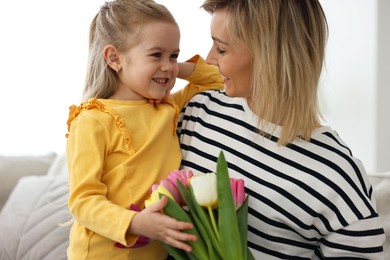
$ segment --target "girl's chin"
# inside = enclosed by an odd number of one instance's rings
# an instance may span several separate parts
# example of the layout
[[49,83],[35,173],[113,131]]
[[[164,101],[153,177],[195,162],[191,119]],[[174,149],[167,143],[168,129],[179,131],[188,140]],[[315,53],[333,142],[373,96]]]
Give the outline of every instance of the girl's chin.
[[160,91],[156,91],[152,93],[150,93],[150,96],[154,99],[161,99],[165,97],[169,92],[162,90]]
[[153,100],[161,100],[159,101],[163,100],[166,95],[154,95],[150,98],[148,99]]

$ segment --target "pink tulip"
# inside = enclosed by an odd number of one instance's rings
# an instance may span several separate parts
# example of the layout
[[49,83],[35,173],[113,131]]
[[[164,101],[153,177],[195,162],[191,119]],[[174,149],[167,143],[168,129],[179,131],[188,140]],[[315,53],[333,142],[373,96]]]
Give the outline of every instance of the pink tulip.
[[157,184],[153,184],[151,188],[151,192],[155,191],[155,189],[156,191],[159,185]]
[[[194,176],[191,170],[187,171],[183,170],[175,170],[168,174],[168,178],[166,178],[160,181],[160,184],[153,184],[151,188],[152,193],[149,199],[144,202],[147,206],[159,200],[158,193],[162,193],[167,195],[176,201],[180,205],[186,205],[181,195],[177,185],[177,178],[187,189],[189,185],[189,179]],[[167,190],[169,194],[165,194]]]
[[240,179],[230,178],[230,182],[232,191],[233,199],[235,206],[235,210],[237,210],[241,207],[245,200],[245,195],[244,184],[244,180]]
[[186,171],[182,169],[183,170],[176,170],[168,174],[168,178],[176,187],[177,185],[177,178],[187,189],[189,186],[189,179],[193,177],[194,173],[190,170]]
[[170,193],[173,197],[176,202],[180,204],[183,200],[179,191],[176,185],[169,179],[163,179],[162,181],[161,179],[160,186],[161,186],[165,187]]

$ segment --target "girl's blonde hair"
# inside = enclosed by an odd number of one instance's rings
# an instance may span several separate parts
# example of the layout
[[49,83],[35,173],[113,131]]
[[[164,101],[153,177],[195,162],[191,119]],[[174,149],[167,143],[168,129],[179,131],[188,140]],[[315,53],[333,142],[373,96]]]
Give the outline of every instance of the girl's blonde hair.
[[318,0],[206,0],[202,6],[206,11],[212,14],[216,9],[226,8],[227,17],[226,21],[229,34],[233,41],[242,42],[253,56],[252,96],[248,100],[253,110],[262,120],[272,122],[283,126],[281,135],[278,143],[285,145],[298,137],[309,140],[313,130],[320,126],[320,114],[317,101],[317,91],[325,56],[325,50],[328,33],[328,28],[326,18],[322,8]]
[[108,66],[103,54],[104,47],[110,44],[116,47],[119,52],[126,52],[137,43],[136,34],[144,24],[153,21],[162,21],[171,23],[178,26],[174,18],[168,9],[164,6],[157,3],[152,0],[116,0],[107,2],[102,6],[90,25],[89,42],[89,53],[87,71],[82,100],[85,101],[92,97],[97,98],[108,98],[114,94],[118,84],[118,77],[116,72]]

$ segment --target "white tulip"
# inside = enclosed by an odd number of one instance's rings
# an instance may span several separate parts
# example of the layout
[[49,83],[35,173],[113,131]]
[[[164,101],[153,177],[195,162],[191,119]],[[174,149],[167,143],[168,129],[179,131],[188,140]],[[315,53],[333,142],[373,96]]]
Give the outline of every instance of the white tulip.
[[207,207],[213,207],[213,208],[217,207],[218,203],[217,186],[217,181],[216,174],[214,173],[209,173],[205,174],[198,174],[194,176],[190,179],[190,184],[193,190],[195,198],[197,202],[200,206]]

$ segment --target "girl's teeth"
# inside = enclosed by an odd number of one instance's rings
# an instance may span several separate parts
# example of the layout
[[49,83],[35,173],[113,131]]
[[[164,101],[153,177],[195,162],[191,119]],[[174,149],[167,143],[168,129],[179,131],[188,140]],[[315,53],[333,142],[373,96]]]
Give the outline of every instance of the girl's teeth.
[[156,82],[161,83],[166,83],[166,80],[164,79],[155,79]]

